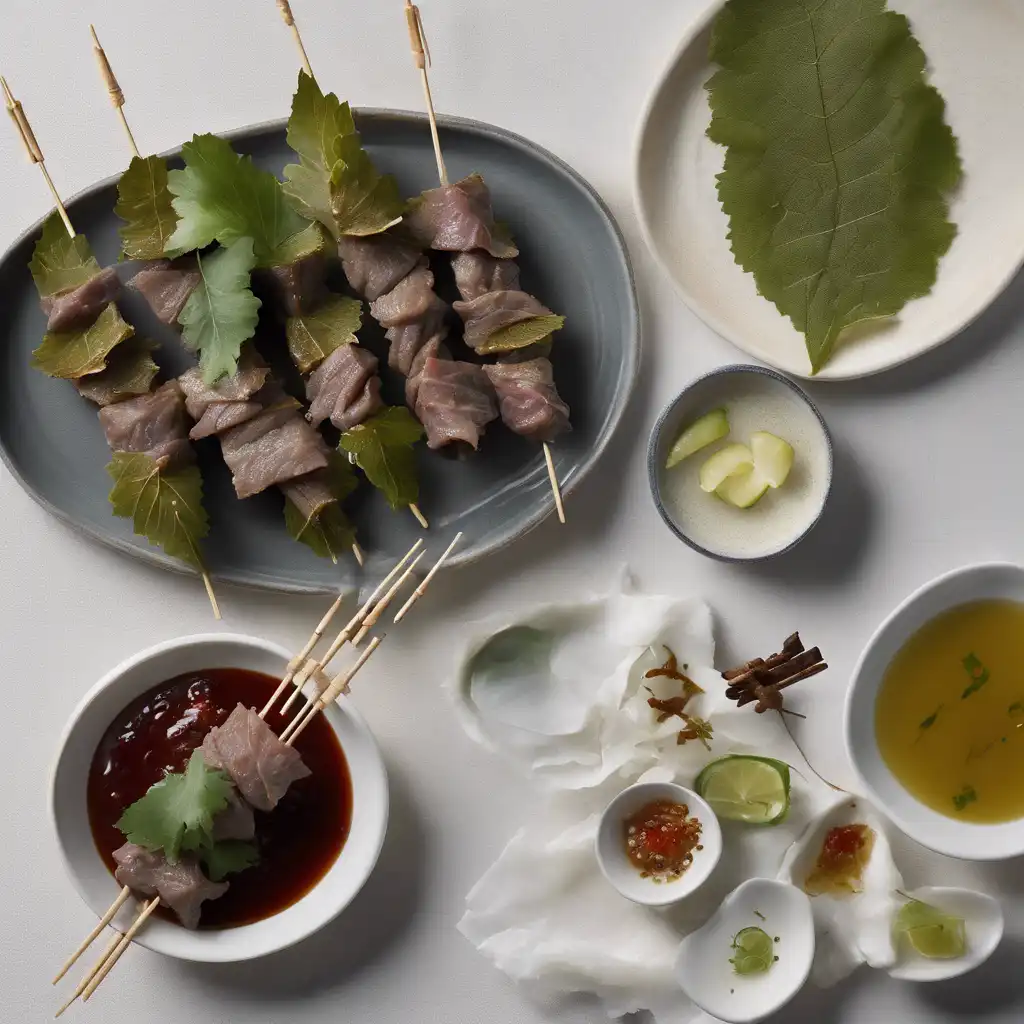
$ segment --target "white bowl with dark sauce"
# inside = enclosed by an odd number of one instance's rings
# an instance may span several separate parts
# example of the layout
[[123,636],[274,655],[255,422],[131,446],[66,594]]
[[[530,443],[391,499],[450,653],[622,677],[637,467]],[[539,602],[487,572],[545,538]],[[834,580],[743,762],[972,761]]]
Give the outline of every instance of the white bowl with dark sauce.
[[[318,773],[296,783],[274,811],[256,814],[256,839],[266,860],[262,876],[233,875],[237,888],[221,898],[226,902],[195,930],[186,929],[171,916],[153,915],[134,940],[153,951],[191,961],[230,962],[261,957],[295,944],[327,924],[349,904],[371,875],[382,846],[388,821],[388,785],[384,763],[371,732],[350,701],[344,699],[324,711],[317,735],[303,748],[308,729],[295,747],[321,776],[332,763],[343,778],[325,779],[317,790]],[[264,688],[282,675],[291,655],[284,648],[258,638],[231,634],[188,636],[155,645],[126,660],[101,679],[82,700],[63,733],[51,782],[51,816],[64,863],[78,892],[99,918],[121,890],[108,865],[105,847],[116,840],[96,794],[115,799],[97,780],[96,758],[100,780],[110,769],[106,754],[96,755],[102,742],[108,751],[112,728],[133,704],[137,710],[147,705],[138,699],[183,676],[226,678],[236,669],[237,682],[249,677]],[[313,802],[327,794],[322,809],[332,809],[337,794],[345,794],[349,804],[337,813],[335,835],[315,837],[302,831]],[[134,898],[124,905],[114,923],[123,931],[139,911]],[[145,719],[154,737],[166,732],[147,708]],[[267,698],[262,689],[244,702],[260,709]],[[276,733],[283,729],[284,721],[272,710],[267,720]],[[272,878],[276,880],[276,898],[259,899]],[[318,863],[305,862],[305,853],[319,844]],[[252,893],[252,905],[247,907],[240,893]],[[169,708],[170,726],[181,719]],[[202,905],[214,909],[217,900]]]

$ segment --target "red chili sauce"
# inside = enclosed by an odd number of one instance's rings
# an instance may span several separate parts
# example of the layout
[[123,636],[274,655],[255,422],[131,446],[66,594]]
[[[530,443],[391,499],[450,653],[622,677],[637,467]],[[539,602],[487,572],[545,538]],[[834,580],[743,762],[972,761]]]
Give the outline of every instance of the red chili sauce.
[[[181,772],[210,729],[223,723],[239,702],[260,710],[280,681],[262,673],[240,669],[222,668],[181,675],[152,689],[121,710],[103,737],[93,758],[87,786],[88,813],[96,847],[112,872],[116,866],[110,854],[127,840],[116,826],[122,812],[168,772]],[[352,793],[349,770],[337,737],[322,714],[313,720],[295,744],[312,775],[294,783],[272,813],[255,812],[259,864],[229,877],[230,888],[221,898],[203,903],[200,928],[222,929],[261,921],[289,907],[312,889],[337,859],[348,835],[351,821]],[[284,725],[275,711],[267,719],[276,732]],[[162,907],[158,911],[174,921],[173,915]]]
[[639,870],[642,877],[651,877],[658,881],[671,881],[679,878],[692,864],[694,852],[704,849],[700,842],[702,827],[700,821],[690,816],[687,805],[665,800],[655,800],[643,806],[624,821],[624,835],[626,852],[631,864]]

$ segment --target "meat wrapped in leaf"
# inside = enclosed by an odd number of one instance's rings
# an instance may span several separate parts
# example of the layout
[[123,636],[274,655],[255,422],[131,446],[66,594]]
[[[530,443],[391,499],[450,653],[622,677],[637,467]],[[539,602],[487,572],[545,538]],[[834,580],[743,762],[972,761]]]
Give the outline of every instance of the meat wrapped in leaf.
[[471,301],[489,292],[502,291],[515,291],[520,289],[520,272],[517,264],[512,259],[499,259],[483,251],[461,252],[452,261],[456,284],[463,301]]
[[272,293],[277,303],[289,317],[302,316],[312,311],[327,298],[328,293],[325,281],[326,260],[322,251],[317,251],[299,258],[292,262],[268,267],[257,271],[258,280]]
[[286,794],[292,783],[312,774],[296,750],[285,745],[253,709],[238,704],[224,724],[211,730],[205,738],[202,747],[204,759],[209,766],[227,773],[247,802],[257,810],[272,811]]
[[385,334],[389,344],[388,365],[408,378],[412,373],[414,361],[423,348],[431,341],[441,342],[447,337],[449,330],[446,320],[447,304],[435,294],[428,308],[419,318],[407,324],[389,328]]
[[[486,353],[506,348],[500,341],[500,335],[516,325],[526,322],[538,322],[539,326],[534,337],[527,338],[522,344],[530,344],[562,326],[563,318],[557,317],[534,297],[522,291],[506,290],[487,292],[470,301],[456,301],[452,306],[465,323],[464,338],[467,345],[479,353]],[[516,348],[522,345],[514,343],[507,347]]]
[[142,295],[160,322],[168,326],[178,328],[178,318],[187,301],[201,281],[201,275],[194,257],[185,257],[176,261],[163,260],[155,261],[138,272],[128,282],[128,286]]
[[515,433],[539,442],[551,442],[560,434],[570,429],[569,408],[559,395],[554,384],[552,366],[548,358],[536,358],[528,361],[488,364],[483,369],[496,390],[502,422]]
[[411,272],[421,260],[422,254],[418,246],[390,232],[364,237],[343,236],[337,243],[344,273],[349,284],[356,293],[371,302],[390,291]]
[[121,284],[114,268],[105,268],[87,281],[70,291],[41,298],[40,305],[48,317],[47,332],[54,333],[65,332],[84,328],[94,323],[109,303],[116,300],[120,294]]
[[147,394],[101,408],[98,415],[109,446],[115,452],[138,453],[144,454],[168,468],[189,464],[195,457],[188,439],[189,420],[186,411],[184,394],[177,381],[172,380]]
[[308,378],[305,391],[310,404],[308,418],[315,427],[328,419],[340,430],[344,431],[361,423],[384,406],[380,396],[381,381],[377,374],[378,360],[372,353],[358,345],[348,344],[340,347],[330,354]]
[[269,369],[253,348],[248,345],[241,354],[237,372],[211,386],[204,382],[200,368],[195,366],[178,379],[185,396],[188,413],[196,422],[189,434],[193,440],[220,434],[259,415],[263,410],[263,405],[253,397],[266,385]]
[[428,447],[437,449],[453,442],[462,442],[476,449],[487,424],[498,416],[493,386],[481,367],[469,363],[431,357],[426,359],[418,379],[415,397],[415,411],[427,434]]
[[436,304],[437,298],[434,288],[434,275],[425,264],[417,267],[397,284],[394,288],[371,303],[371,315],[386,329],[411,324],[427,314]]
[[406,222],[415,239],[425,247],[444,251],[463,252],[479,249],[499,258],[508,258],[518,256],[518,248],[495,226],[489,190],[481,175],[473,174],[458,182],[426,191],[411,203]]
[[153,343],[137,337],[132,337],[117,346],[107,358],[107,366],[100,372],[77,379],[73,382],[80,395],[100,406],[110,405],[131,397],[148,393],[159,370],[152,357]]
[[191,856],[183,857],[174,864],[169,863],[162,852],[151,851],[132,843],[127,843],[111,854],[116,863],[115,878],[122,885],[126,885],[136,892],[148,896],[159,896],[161,901],[173,910],[184,927],[191,929],[198,927],[203,901],[220,898],[229,888],[228,882],[214,883],[205,876],[197,860]]

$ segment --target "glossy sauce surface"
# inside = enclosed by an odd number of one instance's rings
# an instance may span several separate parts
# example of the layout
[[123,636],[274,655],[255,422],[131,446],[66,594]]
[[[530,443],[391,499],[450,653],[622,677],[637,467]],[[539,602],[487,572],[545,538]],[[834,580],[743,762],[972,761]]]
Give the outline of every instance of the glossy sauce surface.
[[640,871],[642,877],[650,877],[662,881],[670,881],[679,878],[692,864],[694,852],[704,849],[700,844],[702,827],[698,819],[690,817],[687,805],[665,800],[656,800],[645,805],[624,821],[624,836],[626,853],[632,865]]
[[[165,682],[138,698],[118,714],[101,741],[93,758],[88,781],[88,812],[96,847],[112,872],[115,866],[110,854],[126,841],[115,825],[125,808],[139,798],[167,772],[180,772],[210,729],[223,723],[239,702],[260,710],[276,688],[278,679],[248,670],[219,668],[190,673]],[[303,733],[295,745],[313,775],[295,783],[272,813],[256,812],[256,836],[261,862],[246,871],[229,877],[230,887],[226,895],[203,906],[200,928],[229,928],[265,919],[295,903],[323,877],[339,855],[349,832],[352,806],[351,783],[347,763],[333,730],[321,714]],[[284,723],[273,711],[267,721],[279,733]]]

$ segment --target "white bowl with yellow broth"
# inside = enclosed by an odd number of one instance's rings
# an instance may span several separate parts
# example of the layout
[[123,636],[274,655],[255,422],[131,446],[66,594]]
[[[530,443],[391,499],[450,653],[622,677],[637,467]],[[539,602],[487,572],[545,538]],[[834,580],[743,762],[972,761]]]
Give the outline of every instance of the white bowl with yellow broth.
[[870,640],[854,672],[847,700],[845,730],[848,752],[865,789],[903,832],[936,852],[969,860],[998,860],[1024,854],[1024,646],[1024,568],[1010,564],[982,564],[951,572],[917,591],[890,615]]

